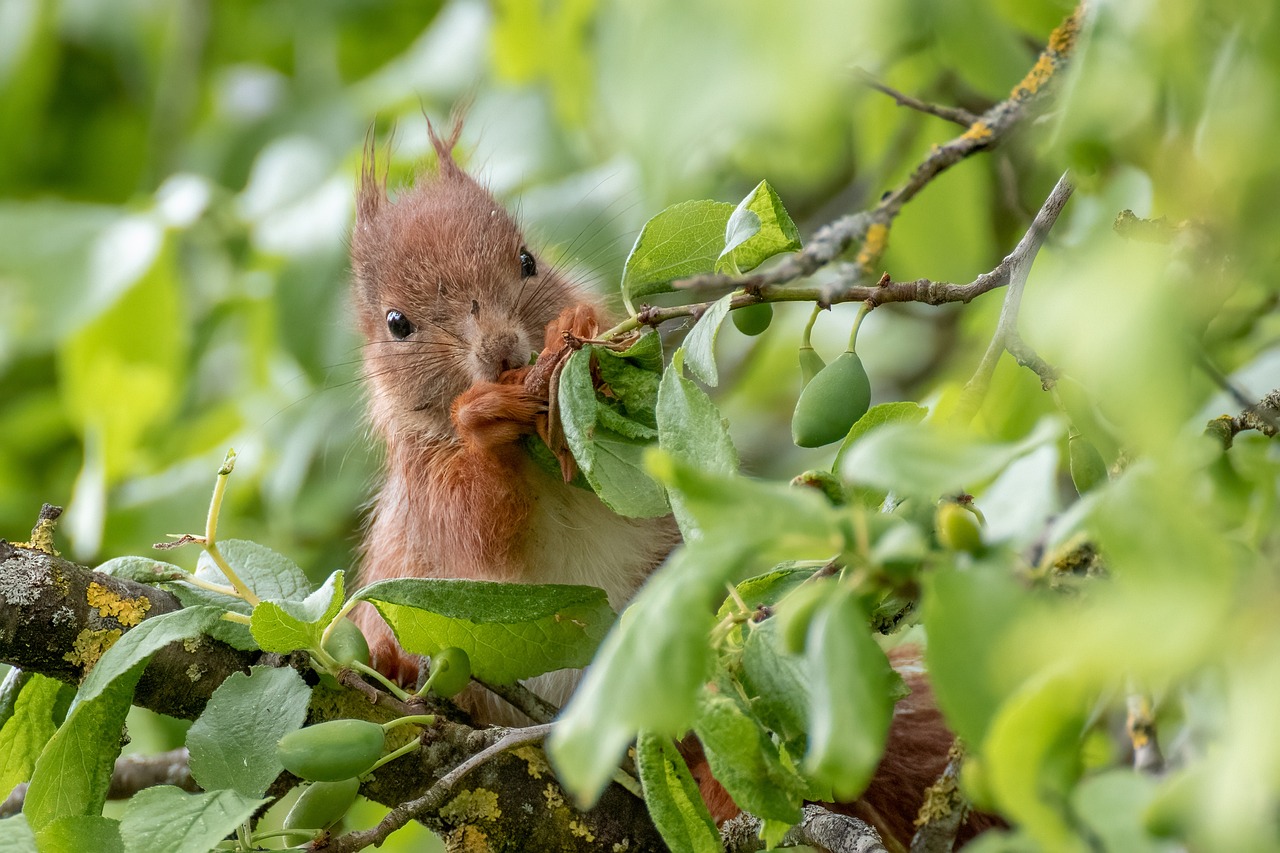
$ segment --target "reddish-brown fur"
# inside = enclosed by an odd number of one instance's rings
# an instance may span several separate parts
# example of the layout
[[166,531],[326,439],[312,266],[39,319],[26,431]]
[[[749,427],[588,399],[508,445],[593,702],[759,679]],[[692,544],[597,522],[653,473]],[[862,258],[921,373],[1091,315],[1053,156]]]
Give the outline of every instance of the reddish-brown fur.
[[[378,179],[369,155],[359,190],[357,223],[352,243],[354,307],[366,343],[365,360],[371,426],[387,447],[384,481],[374,503],[362,549],[362,583],[396,577],[442,577],[531,582],[591,583],[605,588],[619,609],[677,541],[671,519],[633,520],[614,515],[590,495],[536,469],[518,444],[546,413],[547,400],[524,387],[529,355],[539,347],[543,356],[558,352],[565,330],[579,337],[594,337],[604,314],[548,263],[539,263],[536,276],[522,273],[523,236],[507,212],[454,162],[451,153],[461,128],[457,122],[446,140],[430,134],[441,165],[393,202]],[[878,826],[888,841],[908,839],[924,791],[944,768],[951,739],[924,679],[917,670],[904,672],[913,694],[899,703],[885,756],[869,790],[849,809]],[[388,627],[371,607],[363,605],[354,616],[369,640],[375,668],[406,685],[418,680],[419,661],[401,650]],[[714,814],[722,820],[738,811],[701,762],[692,762]],[[479,722],[519,722],[477,693],[468,701]],[[414,333],[400,340],[388,328],[388,311],[400,311],[413,325]],[[543,683],[549,698],[562,703],[574,684],[573,677]]]

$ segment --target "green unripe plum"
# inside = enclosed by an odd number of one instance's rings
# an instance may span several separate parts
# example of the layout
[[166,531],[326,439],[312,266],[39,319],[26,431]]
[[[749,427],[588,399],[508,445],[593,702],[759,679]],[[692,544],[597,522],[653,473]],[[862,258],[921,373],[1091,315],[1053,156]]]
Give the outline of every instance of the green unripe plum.
[[827,366],[825,362],[812,346],[801,346],[799,350],[799,361],[801,370],[802,388],[807,386],[812,379]]
[[1079,434],[1073,432],[1069,437],[1069,467],[1071,478],[1079,494],[1083,495],[1108,478],[1107,466],[1097,450]]
[[457,647],[448,647],[431,656],[430,671],[427,687],[436,695],[446,698],[453,697],[466,688],[470,681],[471,671],[469,657],[465,651]]
[[334,628],[324,645],[324,650],[340,664],[349,667],[354,660],[367,666],[370,662],[370,653],[366,639],[358,627],[349,619],[343,618]]
[[320,782],[335,782],[358,776],[368,771],[382,755],[385,747],[385,734],[382,725],[365,720],[344,719],[329,721],[293,731],[283,737],[278,744],[278,756],[285,769],[303,779]]
[[359,792],[359,778],[351,778],[330,782],[313,782],[305,788],[288,813],[282,825],[284,829],[313,831],[325,829],[334,824],[344,816],[354,802]]
[[977,554],[983,549],[983,544],[979,522],[973,513],[959,504],[950,501],[946,501],[938,505],[935,515],[935,527],[938,540],[948,550],[962,551]]
[[815,489],[821,492],[830,502],[834,506],[844,506],[847,502],[847,496],[843,484],[838,477],[829,471],[818,469],[812,469],[804,472],[791,480],[790,485]]
[[832,363],[821,370],[803,390],[797,403],[792,422],[793,440],[797,446],[809,448],[820,447],[845,438],[852,426],[868,411],[871,393],[869,379],[859,357],[853,352],[846,351]]
[[734,324],[745,336],[756,336],[764,332],[770,325],[773,315],[773,309],[771,303],[758,303],[733,310],[731,313]]

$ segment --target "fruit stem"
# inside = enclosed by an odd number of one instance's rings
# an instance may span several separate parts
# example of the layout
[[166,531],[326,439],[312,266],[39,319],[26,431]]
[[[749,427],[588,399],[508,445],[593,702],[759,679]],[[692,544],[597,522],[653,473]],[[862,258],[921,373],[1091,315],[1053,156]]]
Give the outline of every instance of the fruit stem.
[[864,301],[861,306],[853,324],[847,348],[847,352],[854,353],[856,345],[857,336],[861,325],[867,314],[871,311],[873,306],[870,301]]
[[403,724],[416,724],[424,726],[434,725],[436,721],[436,716],[432,714],[424,715],[408,715],[394,719],[382,724],[384,732]]
[[363,774],[361,774],[361,779],[366,778],[380,767],[402,756],[418,750],[421,745],[418,738],[414,739],[393,751],[385,755],[376,762]]
[[809,319],[803,331],[801,345],[802,348],[807,347],[812,348],[811,341],[811,333],[819,314],[823,310],[820,304],[815,304],[813,308]]
[[379,672],[357,660],[353,660],[349,665],[349,668],[362,674],[373,678],[400,700],[406,702],[412,698],[410,694],[388,679]]

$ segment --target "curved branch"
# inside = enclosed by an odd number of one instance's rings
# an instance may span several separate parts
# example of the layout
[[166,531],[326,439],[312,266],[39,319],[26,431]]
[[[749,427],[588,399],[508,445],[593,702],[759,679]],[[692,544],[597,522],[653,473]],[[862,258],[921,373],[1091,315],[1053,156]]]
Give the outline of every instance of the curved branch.
[[[783,846],[805,844],[818,847],[831,853],[888,853],[874,827],[857,818],[832,812],[820,806],[811,804],[803,808],[801,822],[787,832],[783,839]],[[760,837],[761,822],[759,818],[744,813],[722,825],[721,832],[726,853],[751,853],[765,849],[765,843]]]

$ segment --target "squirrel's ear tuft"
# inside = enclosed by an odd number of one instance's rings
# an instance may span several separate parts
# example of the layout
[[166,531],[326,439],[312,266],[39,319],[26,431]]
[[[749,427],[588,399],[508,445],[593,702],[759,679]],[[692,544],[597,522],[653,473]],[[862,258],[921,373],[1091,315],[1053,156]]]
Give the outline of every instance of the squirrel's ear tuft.
[[357,220],[363,222],[367,222],[375,217],[380,209],[387,201],[387,181],[390,164],[390,141],[388,141],[387,166],[380,179],[377,170],[375,125],[371,123],[366,135],[363,151],[362,163],[357,188]]
[[442,139],[436,132],[431,120],[427,117],[428,129],[430,140],[437,154],[439,166],[439,170],[442,175],[463,175],[463,171],[453,158],[452,151],[460,137],[466,113],[470,105],[470,100],[466,99],[455,104],[450,116],[451,127],[447,136]]

